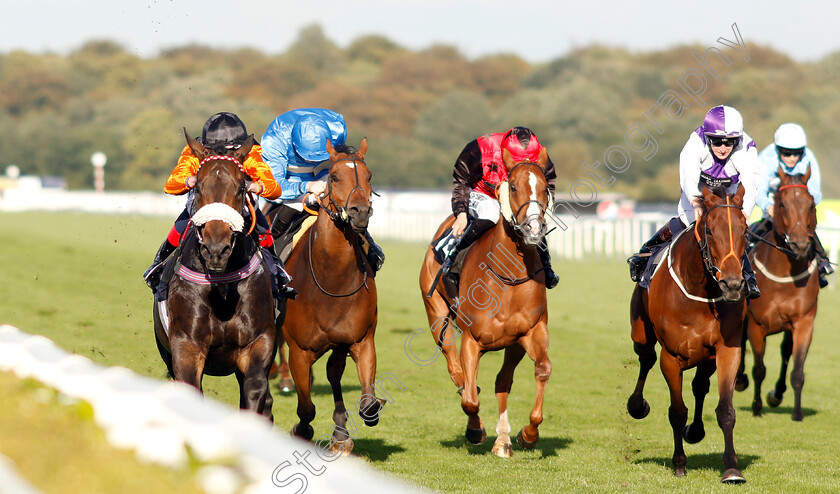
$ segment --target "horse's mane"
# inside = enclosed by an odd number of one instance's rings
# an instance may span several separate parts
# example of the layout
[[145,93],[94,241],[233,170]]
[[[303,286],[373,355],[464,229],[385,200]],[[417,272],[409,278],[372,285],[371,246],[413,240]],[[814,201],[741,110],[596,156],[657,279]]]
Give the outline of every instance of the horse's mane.
[[334,150],[339,154],[347,154],[351,156],[355,154],[358,150],[355,147],[344,144],[341,144],[334,147]]
[[805,181],[803,180],[804,174],[795,174],[793,175],[788,175],[788,176],[791,180],[791,185],[807,185]]

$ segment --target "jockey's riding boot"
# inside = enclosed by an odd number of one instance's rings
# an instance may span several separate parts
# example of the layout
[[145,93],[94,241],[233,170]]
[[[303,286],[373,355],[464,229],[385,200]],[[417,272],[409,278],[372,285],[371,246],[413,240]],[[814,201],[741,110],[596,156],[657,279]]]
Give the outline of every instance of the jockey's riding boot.
[[760,297],[761,295],[754,272],[746,252],[742,258],[742,271],[746,286],[746,295],[748,300]]
[[828,286],[827,275],[834,273],[834,269],[831,265],[829,258],[822,245],[815,231],[814,236],[814,247],[816,255],[818,259],[819,283],[821,288]]
[[147,285],[154,290],[160,281],[162,273],[162,264],[177,247],[173,245],[166,239],[160,246],[150,267],[144,272],[143,277]]
[[451,252],[446,257],[441,265],[441,269],[444,275],[448,276],[453,283],[457,285],[459,276],[449,272],[454,264],[458,253],[465,249],[473,243],[487,230],[495,224],[489,220],[477,219],[468,224],[461,236],[455,244]]
[[627,260],[630,270],[630,276],[632,281],[637,282],[641,279],[650,256],[653,247],[663,244],[671,240],[672,236],[672,232],[670,226],[670,222],[662,227],[647,241],[642,245],[638,253],[633,255]]
[[537,248],[544,272],[546,288],[549,289],[556,287],[559,282],[559,277],[553,270],[551,264],[550,254],[547,248],[540,244]]
[[769,217],[764,217],[749,226],[750,235],[747,235],[747,246],[746,248],[747,252],[751,252],[759,241],[757,239],[764,236],[772,227],[772,221]]
[[373,271],[374,275],[380,270],[385,260],[385,255],[382,249],[373,240],[368,230],[365,230],[364,234],[364,238],[368,246],[368,251],[366,255],[366,259]]
[[276,278],[277,294],[278,298],[283,297],[290,299],[294,299],[297,295],[297,291],[289,285],[292,281],[292,277],[287,272],[283,263],[277,255],[273,244],[270,246],[262,248],[270,255],[277,271]]

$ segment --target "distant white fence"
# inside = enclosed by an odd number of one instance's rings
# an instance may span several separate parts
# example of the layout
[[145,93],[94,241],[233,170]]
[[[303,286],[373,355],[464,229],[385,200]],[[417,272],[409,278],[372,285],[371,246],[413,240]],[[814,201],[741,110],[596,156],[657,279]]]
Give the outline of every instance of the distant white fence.
[[[645,214],[626,219],[602,220],[594,216],[575,217],[567,215],[556,216],[563,226],[550,222],[549,227],[557,227],[549,234],[548,245],[553,255],[560,259],[580,261],[599,261],[622,260],[633,254],[660,227],[669,219],[669,215]],[[168,216],[174,219],[183,209],[186,198],[150,192],[83,192],[43,189],[37,190],[5,189],[0,192],[0,212],[34,211],[70,211]],[[450,213],[450,192],[407,191],[403,192],[383,192],[373,200],[374,213],[369,226],[372,236],[378,240],[429,243],[442,220]],[[840,227],[823,225],[818,228],[819,235],[833,262],[837,262],[840,255]]]

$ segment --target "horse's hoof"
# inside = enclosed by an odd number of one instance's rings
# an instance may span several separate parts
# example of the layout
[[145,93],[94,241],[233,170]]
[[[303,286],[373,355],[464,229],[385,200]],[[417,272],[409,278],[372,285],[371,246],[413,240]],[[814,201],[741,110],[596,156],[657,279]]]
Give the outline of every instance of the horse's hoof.
[[776,390],[772,390],[766,395],[767,402],[770,407],[778,407],[782,402],[782,397],[777,397],[775,391]]
[[684,466],[682,467],[675,467],[674,471],[674,475],[677,477],[685,477],[686,473],[685,471],[685,467]]
[[539,441],[539,436],[533,441],[527,441],[524,437],[522,428],[518,434],[516,439],[519,446],[525,449],[533,449]]
[[279,389],[281,393],[285,394],[289,394],[295,392],[295,387],[294,383],[292,379],[287,377],[288,378],[282,378],[279,383]]
[[512,447],[511,443],[500,443],[496,442],[491,451],[494,454],[498,457],[503,458],[510,458],[513,454]]
[[307,425],[305,430],[302,433],[299,431],[300,423],[293,425],[293,426],[290,432],[293,435],[302,438],[306,440],[311,440],[314,435],[314,430],[311,425]]
[[385,407],[386,400],[381,398],[376,398],[376,401],[367,407],[364,411],[360,411],[360,416],[368,427],[373,427],[377,425],[380,417],[381,411]]
[[467,427],[465,434],[466,439],[472,444],[476,445],[480,445],[484,443],[487,436],[485,428],[483,427],[479,430],[469,429],[471,428]]
[[351,437],[343,441],[336,441],[335,439],[331,439],[329,448],[331,452],[337,454],[341,456],[349,456],[352,452],[354,447],[354,443]]
[[632,396],[628,401],[627,406],[628,413],[635,419],[639,420],[644,418],[648,415],[650,411],[650,407],[648,402],[643,399],[641,407],[635,407],[631,405],[632,400]]
[[749,377],[745,374],[741,374],[736,377],[735,384],[735,390],[740,392],[748,389],[749,385]]
[[794,410],[792,414],[792,420],[794,421],[801,422],[803,419],[803,414],[801,410]]
[[705,430],[701,422],[698,426],[692,427],[692,424],[686,425],[683,431],[683,438],[687,443],[691,444],[695,444],[700,442],[705,436]]
[[725,471],[722,477],[721,482],[727,484],[742,484],[746,482],[746,480],[740,470],[736,468],[730,468]]

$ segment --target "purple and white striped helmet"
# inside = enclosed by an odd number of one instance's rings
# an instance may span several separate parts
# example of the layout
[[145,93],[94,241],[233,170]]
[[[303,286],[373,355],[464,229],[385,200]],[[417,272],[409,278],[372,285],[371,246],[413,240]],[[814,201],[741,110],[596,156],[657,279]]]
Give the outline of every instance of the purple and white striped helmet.
[[720,105],[709,110],[705,117],[703,125],[703,132],[705,136],[720,137],[741,137],[743,133],[743,120],[741,114],[735,109],[728,106]]

